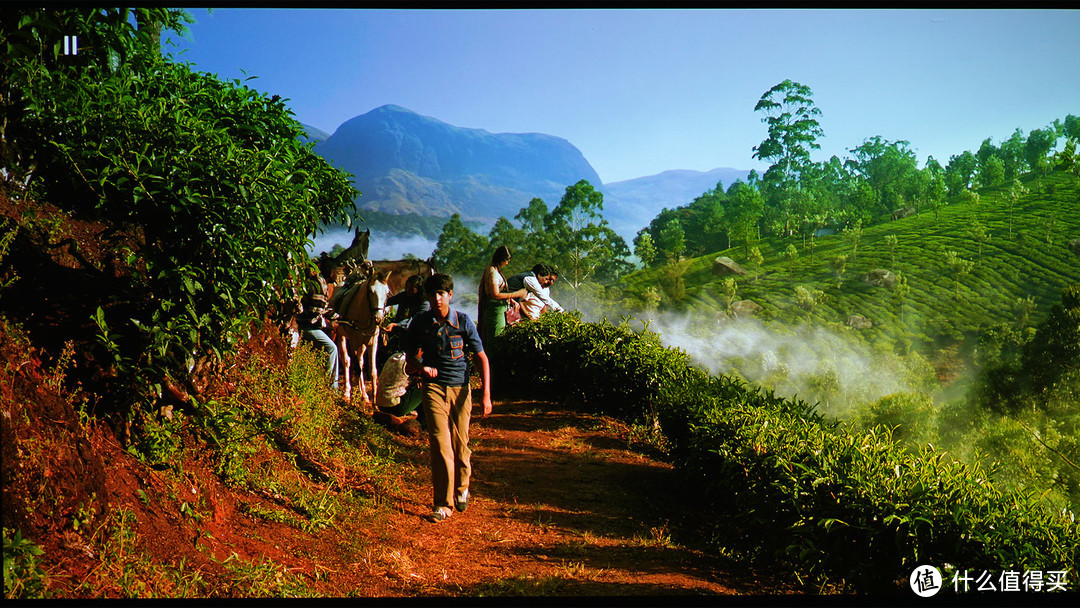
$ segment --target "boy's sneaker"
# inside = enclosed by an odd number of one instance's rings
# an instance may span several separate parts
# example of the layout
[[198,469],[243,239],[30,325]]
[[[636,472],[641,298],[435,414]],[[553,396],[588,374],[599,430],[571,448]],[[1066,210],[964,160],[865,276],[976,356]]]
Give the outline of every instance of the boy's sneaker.
[[428,517],[429,520],[433,522],[440,522],[450,517],[452,512],[449,508],[443,507],[439,507],[434,509],[432,513]]
[[463,513],[467,509],[469,493],[467,489],[460,494],[455,497],[454,504],[456,510]]

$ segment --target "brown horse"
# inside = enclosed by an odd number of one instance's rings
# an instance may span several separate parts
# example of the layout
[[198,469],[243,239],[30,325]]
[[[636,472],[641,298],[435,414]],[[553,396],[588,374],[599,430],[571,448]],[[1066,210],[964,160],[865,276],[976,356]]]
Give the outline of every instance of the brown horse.
[[386,281],[387,273],[374,271],[364,280],[344,289],[339,289],[329,303],[341,317],[337,325],[336,340],[339,350],[345,378],[344,398],[351,401],[352,392],[351,371],[351,353],[359,363],[359,378],[358,383],[364,404],[370,402],[365,388],[364,371],[364,354],[370,352],[370,368],[373,394],[377,394],[377,379],[376,358],[380,326],[383,320],[389,291]]
[[419,275],[425,279],[435,274],[437,270],[432,259],[422,260],[415,258],[406,259],[389,261],[390,260],[371,261],[374,272],[387,272],[387,284],[390,289],[390,294],[394,295],[402,290],[408,278],[414,275]]

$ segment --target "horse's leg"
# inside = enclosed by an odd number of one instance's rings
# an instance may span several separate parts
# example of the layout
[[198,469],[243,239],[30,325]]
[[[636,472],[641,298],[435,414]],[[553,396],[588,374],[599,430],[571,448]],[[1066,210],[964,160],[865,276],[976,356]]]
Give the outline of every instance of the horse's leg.
[[376,366],[378,345],[380,337],[380,330],[377,326],[370,347],[371,348],[370,363],[371,374],[372,394],[372,399],[377,399],[378,381],[378,370]]
[[344,331],[339,330],[338,335],[337,343],[339,351],[339,356],[344,374],[344,398],[346,402],[351,401],[351,361],[348,350],[348,341]]
[[369,398],[366,389],[364,374],[364,356],[369,346],[362,340],[357,340],[358,345],[357,348],[356,356],[358,364],[359,373],[357,386],[362,397],[362,403],[365,405],[369,403]]

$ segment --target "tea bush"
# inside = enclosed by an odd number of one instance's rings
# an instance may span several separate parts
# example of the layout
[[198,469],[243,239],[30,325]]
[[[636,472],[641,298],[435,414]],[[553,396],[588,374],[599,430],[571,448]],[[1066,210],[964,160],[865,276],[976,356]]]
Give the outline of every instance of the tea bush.
[[[352,221],[355,192],[347,175],[330,166],[299,139],[303,130],[281,98],[265,96],[237,80],[227,82],[157,56],[159,44],[145,41],[146,28],[133,28],[123,10],[74,9],[52,13],[27,9],[0,20],[0,37],[9,40],[0,77],[0,94],[9,92],[14,102],[1,108],[11,141],[1,141],[3,153],[16,156],[13,175],[26,176],[28,196],[54,204],[71,217],[104,223],[105,235],[124,244],[124,276],[109,282],[111,293],[86,295],[99,300],[95,319],[103,352],[94,359],[110,362],[115,381],[110,393],[126,416],[158,397],[169,378],[179,382],[235,347],[252,320],[261,318],[279,297],[277,291],[297,284],[308,261],[306,245],[320,225]],[[106,31],[84,64],[57,60],[57,51],[32,41],[58,39],[53,31]],[[138,17],[173,27],[182,19],[171,12],[139,12]],[[106,279],[108,269],[86,268]]]
[[[624,323],[584,323],[575,313],[553,313],[510,327],[492,345],[494,387],[503,394],[560,400],[637,423],[650,422],[666,436],[676,463],[714,510],[715,529],[752,529],[752,538],[761,550],[789,559],[802,573],[814,578],[840,580],[863,592],[894,589],[905,581],[914,567],[924,562],[966,569],[1076,569],[1080,549],[1080,531],[1071,512],[1052,512],[1032,493],[1003,490],[989,481],[989,470],[955,461],[927,446],[913,452],[893,440],[891,428],[880,425],[864,430],[825,421],[811,406],[695,369],[683,350],[662,347],[656,334]],[[878,413],[885,419],[890,414],[887,402]]]

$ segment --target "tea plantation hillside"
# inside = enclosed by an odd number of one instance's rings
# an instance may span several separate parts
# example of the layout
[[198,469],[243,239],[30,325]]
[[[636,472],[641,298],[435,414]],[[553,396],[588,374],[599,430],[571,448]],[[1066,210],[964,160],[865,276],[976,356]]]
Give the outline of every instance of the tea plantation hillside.
[[[742,242],[734,241],[735,247],[682,262],[682,289],[676,289],[671,267],[643,269],[627,276],[618,284],[627,295],[641,297],[650,286],[662,294],[661,308],[722,314],[728,304],[723,291],[724,278],[712,271],[715,258],[726,255],[744,267],[748,274],[737,277],[737,300],[748,299],[762,306],[759,318],[790,323],[843,325],[852,314],[867,318],[873,326],[859,330],[868,341],[894,343],[899,340],[926,347],[949,345],[996,324],[1032,326],[1044,319],[1066,286],[1080,281],[1080,258],[1069,249],[1069,242],[1080,237],[1080,179],[1074,173],[1058,171],[1039,177],[1026,175],[1016,198],[1010,197],[1011,187],[983,189],[977,196],[955,197],[934,210],[925,209],[915,216],[864,226],[856,243],[853,229],[805,241],[800,238],[762,238],[757,244],[765,260],[758,269],[751,265]],[[863,279],[873,269],[891,270],[908,288],[874,286]],[[838,256],[848,256],[841,275],[830,261]],[[816,296],[812,303],[796,296],[800,286]],[[790,244],[799,250],[793,261],[783,255]]]

